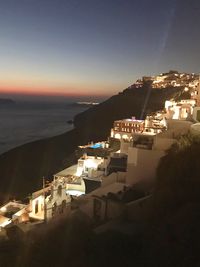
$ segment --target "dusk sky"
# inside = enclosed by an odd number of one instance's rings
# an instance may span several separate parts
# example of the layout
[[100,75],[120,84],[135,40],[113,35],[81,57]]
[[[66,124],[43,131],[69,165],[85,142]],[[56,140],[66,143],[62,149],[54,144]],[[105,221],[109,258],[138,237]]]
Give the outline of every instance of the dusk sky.
[[112,95],[127,87],[143,75],[153,75],[173,69],[188,72],[200,73],[200,0],[115,0],[111,1],[97,0],[0,0],[0,93],[13,93],[17,92],[29,94],[87,95]]

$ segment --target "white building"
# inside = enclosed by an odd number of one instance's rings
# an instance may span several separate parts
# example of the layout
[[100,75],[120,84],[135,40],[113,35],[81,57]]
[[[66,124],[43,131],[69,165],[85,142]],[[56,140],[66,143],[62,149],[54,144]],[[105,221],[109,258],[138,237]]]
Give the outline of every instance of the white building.
[[149,115],[146,116],[145,123],[145,132],[149,132],[157,134],[162,132],[163,130],[164,132],[167,128],[166,114],[163,112],[156,112],[156,113]]
[[169,101],[165,101],[165,105],[166,115],[167,119],[176,119],[180,120],[191,119],[195,105],[196,105],[196,100],[192,99],[184,99],[186,100],[181,100],[177,102],[173,100]]
[[78,171],[78,166],[77,164],[65,169],[58,173],[54,175],[54,180],[60,179],[64,179],[65,180],[66,188],[65,186],[66,192],[66,193],[72,196],[79,196],[83,194],[85,194],[85,185],[84,181]]
[[154,176],[155,176],[156,168],[160,159],[164,154],[164,151],[162,150],[153,149],[153,145],[155,134],[150,134],[143,133],[145,134],[136,135],[132,145],[128,148],[128,152],[127,171],[126,183],[131,185],[141,181],[147,181],[153,180]]
[[165,151],[170,148],[172,144],[176,142],[176,139],[182,135],[189,133],[192,124],[193,123],[189,121],[175,120],[167,120],[168,130],[158,134],[146,133],[139,134],[135,134],[135,138],[132,145],[128,147],[128,154],[127,171],[126,184],[134,184],[138,182],[142,181],[150,183],[153,182],[156,174],[156,170],[159,163],[161,157],[165,155]]
[[55,216],[56,214],[60,214],[65,213],[67,206],[71,201],[71,196],[78,196],[85,193],[85,186],[84,182],[82,178],[76,175],[77,165],[74,165],[54,175],[54,179],[51,185],[32,194],[32,198],[30,202],[30,207],[31,211],[29,215],[32,219],[42,220],[46,219],[48,220]]
[[11,223],[17,223],[24,222],[29,220],[28,211],[28,205],[23,204],[15,201],[10,201],[2,206],[0,209],[0,228],[3,227],[4,227]]
[[93,179],[97,178],[106,172],[107,164],[107,159],[100,157],[93,156],[89,156],[86,154],[85,154],[78,160],[77,171],[77,176],[82,176],[85,178]]

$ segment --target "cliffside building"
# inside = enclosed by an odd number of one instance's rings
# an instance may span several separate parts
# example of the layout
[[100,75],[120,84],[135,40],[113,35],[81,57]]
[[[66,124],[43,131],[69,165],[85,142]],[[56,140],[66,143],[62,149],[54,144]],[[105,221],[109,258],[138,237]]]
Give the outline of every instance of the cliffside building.
[[132,144],[128,148],[127,172],[126,183],[131,185],[142,181],[143,182],[152,183],[155,177],[156,171],[160,158],[165,155],[165,150],[171,146],[174,141],[173,139],[165,140],[167,139],[159,140],[159,134],[147,133],[143,133],[141,134],[135,134]]
[[20,223],[29,220],[28,211],[28,205],[23,204],[15,201],[11,201],[5,204],[6,205],[1,206],[0,211],[0,231],[1,229],[1,228],[6,226],[12,223]]
[[30,202],[30,209],[31,211],[29,215],[31,219],[44,220],[48,220],[55,216],[56,214],[60,214],[65,213],[67,209],[67,205],[71,202],[71,196],[79,196],[85,193],[85,184],[82,178],[76,175],[77,165],[74,165],[54,175],[54,179],[50,186],[44,188],[32,194],[32,198]]
[[113,137],[117,139],[125,139],[130,140],[132,136],[133,133],[138,132],[143,132],[144,130],[145,125],[144,120],[137,120],[134,118],[130,119],[126,119],[115,121],[112,129],[111,130],[111,137]]
[[181,120],[190,119],[192,118],[193,111],[195,106],[196,106],[196,100],[192,99],[185,99],[177,102],[173,100],[167,101],[165,101],[165,105],[166,115],[167,119],[177,119]]

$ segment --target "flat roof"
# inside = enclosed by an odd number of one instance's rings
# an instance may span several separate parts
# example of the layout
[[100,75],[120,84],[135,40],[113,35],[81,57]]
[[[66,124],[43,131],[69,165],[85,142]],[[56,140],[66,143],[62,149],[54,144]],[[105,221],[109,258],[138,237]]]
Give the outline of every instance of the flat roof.
[[62,179],[63,177],[66,183],[67,181],[67,184],[70,184],[81,185],[82,178],[80,176],[70,175],[72,174],[68,174],[64,176],[56,176],[57,179],[55,181],[60,178]]
[[51,185],[48,186],[43,189],[39,189],[39,190],[32,193],[32,198],[35,198],[47,192],[51,189]]
[[144,122],[144,120],[130,119],[124,119],[120,120],[116,120],[115,122],[129,122],[140,123]]
[[53,175],[56,176],[63,176],[64,177],[68,175],[75,175],[77,170],[77,166],[79,165],[75,164],[77,165],[73,165]]
[[79,190],[74,190],[70,189],[72,190],[66,190],[66,193],[70,194],[68,195],[77,196],[83,195],[86,193]]
[[26,205],[18,202],[11,201],[7,203],[2,206],[1,206],[0,210],[0,214],[10,211],[14,210],[14,212],[17,208],[19,210],[24,208],[25,206],[26,208]]

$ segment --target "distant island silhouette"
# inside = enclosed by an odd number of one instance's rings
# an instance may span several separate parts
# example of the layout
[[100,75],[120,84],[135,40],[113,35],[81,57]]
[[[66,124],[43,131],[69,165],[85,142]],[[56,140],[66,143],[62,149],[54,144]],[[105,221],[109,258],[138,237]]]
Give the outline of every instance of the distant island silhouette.
[[0,98],[0,105],[12,105],[17,103],[13,100],[9,98]]

